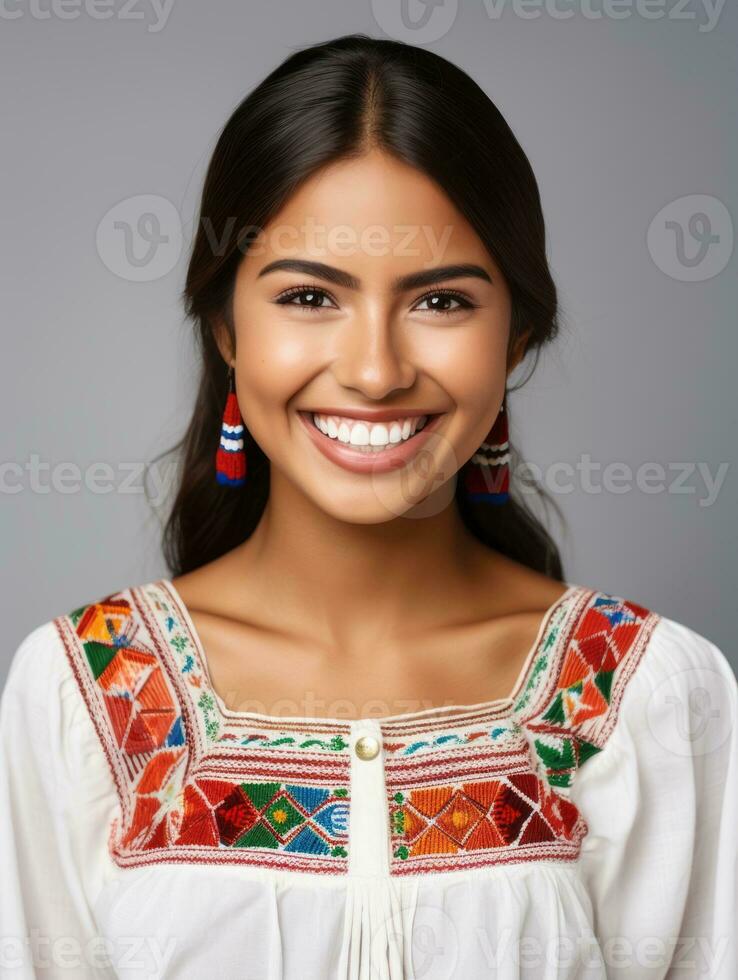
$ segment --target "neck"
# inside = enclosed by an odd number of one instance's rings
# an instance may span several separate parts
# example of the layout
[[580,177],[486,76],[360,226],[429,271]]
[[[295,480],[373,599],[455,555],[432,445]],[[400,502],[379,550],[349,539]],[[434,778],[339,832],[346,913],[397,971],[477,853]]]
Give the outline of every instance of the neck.
[[439,617],[455,589],[462,593],[472,585],[481,560],[489,560],[494,554],[477,540],[465,526],[447,489],[444,503],[427,501],[426,517],[420,510],[376,524],[349,523],[332,517],[297,490],[292,483],[275,473],[264,514],[252,537],[233,553],[233,559],[245,570],[250,583],[258,583],[258,595],[267,594],[267,602],[288,619],[309,614],[325,624],[328,635],[350,631],[352,622],[361,630],[402,631],[427,624],[435,611]]

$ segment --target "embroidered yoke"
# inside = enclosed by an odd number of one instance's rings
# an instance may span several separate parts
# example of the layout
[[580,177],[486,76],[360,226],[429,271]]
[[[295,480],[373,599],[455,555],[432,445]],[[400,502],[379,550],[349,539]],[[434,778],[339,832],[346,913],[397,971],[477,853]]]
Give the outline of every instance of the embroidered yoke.
[[[163,579],[100,598],[38,628],[23,646],[51,652],[18,658],[13,677],[41,668],[64,692],[62,717],[76,718],[69,758],[58,771],[79,773],[79,787],[58,779],[67,819],[81,822],[82,838],[64,824],[63,835],[72,851],[91,858],[90,880],[77,889],[71,911],[83,934],[100,934],[114,948],[110,976],[141,976],[121,965],[123,936],[146,935],[156,944],[139,957],[148,969],[172,945],[163,976],[375,978],[518,976],[570,978],[611,976],[603,940],[620,935],[631,942],[654,935],[664,945],[659,959],[632,956],[620,977],[666,977],[685,921],[716,941],[724,940],[735,901],[738,725],[711,737],[709,754],[686,742],[672,706],[707,690],[724,719],[738,720],[736,680],[722,652],[703,637],[631,600],[572,584],[548,610],[509,698],[384,717],[355,719],[282,718],[228,708],[212,687],[204,649],[173,582]],[[704,880],[693,879],[695,812],[702,815],[713,836],[700,839]],[[522,961],[526,942],[533,942],[539,958],[527,974]],[[568,944],[568,955],[548,959],[552,942]],[[736,953],[733,938],[721,958],[732,969]],[[718,867],[718,848],[733,868]]]
[[[352,808],[351,743],[360,726],[346,722],[225,716],[209,683],[203,653],[173,589],[163,582],[113,595],[57,619],[57,627],[112,767],[123,815],[112,840],[113,855],[120,864],[150,863],[167,859],[230,862],[345,875],[349,869],[349,830]],[[360,723],[384,748],[386,827],[391,829],[381,850],[391,846],[389,874],[443,871],[540,858],[575,859],[587,827],[565,793],[575,769],[603,748],[613,725],[620,697],[658,618],[640,606],[585,590],[572,590],[552,610],[512,714],[505,703],[481,705],[439,722],[433,710],[424,716]],[[372,786],[356,787],[367,805],[379,804],[368,796],[380,783],[374,778]],[[373,766],[355,766],[358,780],[382,766],[379,758]]]

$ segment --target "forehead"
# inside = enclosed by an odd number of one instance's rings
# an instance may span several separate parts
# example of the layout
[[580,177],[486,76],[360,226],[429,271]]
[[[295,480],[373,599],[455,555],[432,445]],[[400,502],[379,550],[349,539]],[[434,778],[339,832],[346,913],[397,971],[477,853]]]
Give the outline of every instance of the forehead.
[[473,261],[493,272],[494,265],[484,245],[473,228],[438,184],[424,173],[376,149],[358,158],[337,160],[308,178],[290,197],[280,211],[262,229],[254,248],[247,251],[244,264],[256,275],[261,267],[277,258],[307,256],[350,270],[352,266],[363,267],[365,275],[393,277],[402,272],[429,266]]

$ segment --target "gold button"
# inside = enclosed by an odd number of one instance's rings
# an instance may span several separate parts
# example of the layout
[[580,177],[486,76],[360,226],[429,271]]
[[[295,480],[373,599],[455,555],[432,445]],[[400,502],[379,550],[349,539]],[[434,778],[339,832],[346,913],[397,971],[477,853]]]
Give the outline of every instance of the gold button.
[[379,742],[373,736],[362,736],[355,742],[355,750],[358,757],[364,760],[370,760],[376,757],[379,751]]

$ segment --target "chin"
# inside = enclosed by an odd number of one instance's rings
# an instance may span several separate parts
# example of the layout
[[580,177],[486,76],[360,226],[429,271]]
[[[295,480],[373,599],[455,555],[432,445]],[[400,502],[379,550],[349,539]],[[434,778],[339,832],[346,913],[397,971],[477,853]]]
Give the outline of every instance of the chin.
[[341,497],[335,494],[329,499],[323,499],[323,494],[318,498],[313,498],[315,504],[328,515],[335,520],[350,524],[372,525],[385,523],[401,516],[403,512],[409,510],[411,505],[400,506],[396,508],[385,505],[370,488],[361,493],[354,493]]
[[434,491],[428,490],[427,486],[420,487],[414,495],[409,497],[405,486],[384,487],[380,481],[369,485],[360,492],[350,490],[343,494],[335,492],[326,498],[324,488],[318,495],[310,495],[315,504],[332,518],[346,523],[366,525],[381,524],[398,518],[419,519],[433,517],[454,501],[455,481],[451,480]]

